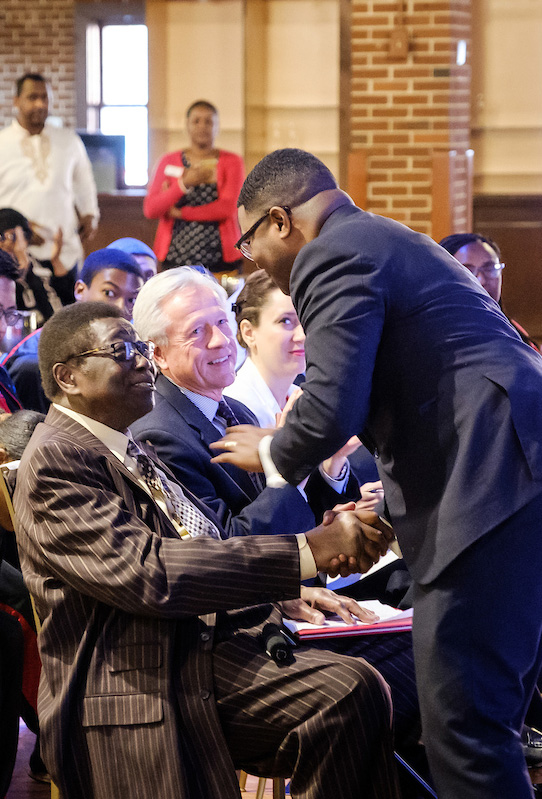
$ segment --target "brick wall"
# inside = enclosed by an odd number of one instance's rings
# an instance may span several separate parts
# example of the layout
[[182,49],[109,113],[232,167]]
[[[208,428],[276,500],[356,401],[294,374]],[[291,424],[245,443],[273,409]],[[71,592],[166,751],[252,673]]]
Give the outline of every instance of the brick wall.
[[[404,14],[398,13],[402,3],[386,0],[351,0],[351,148],[367,150],[367,209],[394,218],[431,236],[432,198],[432,157],[435,150],[457,149],[456,167],[452,173],[450,190],[453,216],[450,231],[466,229],[468,200],[464,153],[469,144],[470,122],[470,66],[456,66],[457,42],[465,39],[470,54],[470,0],[403,0]],[[389,53],[391,33],[397,27],[405,27],[408,37],[408,54],[403,59]]]
[[0,71],[0,128],[9,123],[13,116],[12,103],[14,92],[14,81],[26,71],[40,72],[50,79],[54,94],[53,102],[50,108],[51,114],[61,117],[66,125],[75,126],[75,53],[74,30],[74,0],[0,0],[0,55],[2,67]]

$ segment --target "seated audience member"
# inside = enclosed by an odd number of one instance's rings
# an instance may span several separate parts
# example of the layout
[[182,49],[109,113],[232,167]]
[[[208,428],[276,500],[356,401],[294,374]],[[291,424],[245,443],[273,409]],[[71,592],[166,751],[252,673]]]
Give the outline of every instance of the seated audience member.
[[[22,659],[19,673],[14,671],[9,679],[4,676],[4,669],[0,666],[0,691],[5,695],[0,704],[5,702],[16,711],[17,721],[20,715],[30,730],[36,734],[36,739],[29,763],[29,775],[38,782],[51,782],[40,756],[39,728],[37,714],[37,693],[41,667],[36,642],[36,632],[31,601],[21,574],[10,514],[0,496],[0,610],[11,617],[20,627],[20,636],[10,640],[22,639]],[[11,414],[7,413],[0,415],[0,463],[7,472],[6,480],[10,489],[14,488],[18,462],[37,424],[45,418],[43,414],[19,410]],[[4,771],[5,757],[10,757],[8,748],[2,745],[0,757],[0,774]],[[7,649],[2,646],[3,653],[10,661],[17,656]],[[7,711],[0,713],[3,725],[9,725]],[[0,790],[0,797],[6,793]]]
[[261,427],[275,427],[288,399],[297,390],[293,380],[305,371],[305,336],[290,298],[282,292],[263,270],[258,270],[248,276],[235,304],[238,342],[247,350],[248,357],[236,374],[234,383],[225,388],[224,394],[243,402],[254,413]]
[[[438,243],[452,255],[472,273],[487,292],[499,305],[502,310],[502,271],[505,265],[501,260],[501,253],[497,244],[492,240],[476,233],[462,233],[449,235]],[[524,342],[528,344],[538,352],[541,352],[538,346],[519,323],[507,317]]]
[[24,640],[20,625],[12,615],[0,608],[0,716],[1,720],[0,729],[0,796],[5,797],[10,784],[17,754],[19,732],[20,696],[22,684]]
[[[238,422],[254,424],[255,419],[245,406],[233,398],[224,408],[221,392],[234,378],[235,344],[225,314],[227,300],[225,292],[215,280],[184,266],[158,274],[143,287],[134,306],[134,325],[142,338],[152,340],[155,346],[155,361],[161,371],[156,381],[155,408],[131,426],[133,436],[150,444],[179,481],[216,513],[228,536],[304,532],[320,520],[324,511],[351,495],[359,499],[357,483],[351,483],[348,494],[341,495],[344,480],[330,481],[338,484],[338,491],[327,483],[322,469],[311,476],[307,485],[308,503],[296,487],[287,485],[277,488],[265,487],[260,475],[251,475],[235,467],[224,468],[212,462],[209,444],[218,439],[233,415]],[[418,713],[410,634],[379,637],[378,645],[366,637],[348,642],[348,651],[361,655],[382,671],[391,688],[396,712],[396,733],[399,740],[416,728]],[[341,613],[341,601],[355,610],[356,604],[323,589],[303,588],[302,598],[317,605],[314,613],[304,605],[297,609],[304,620],[321,622],[324,618],[317,608]],[[344,458],[339,457],[338,472],[344,464]]]
[[39,639],[43,666],[39,703],[44,759],[63,796],[93,799],[167,797],[239,799],[236,767],[267,775],[292,775],[291,796],[328,799],[339,785],[343,799],[397,797],[390,729],[390,705],[387,687],[376,671],[363,660],[300,646],[281,666],[265,653],[269,625],[282,623],[278,605],[266,603],[299,598],[300,580],[321,570],[332,573],[368,568],[387,548],[389,532],[376,530],[377,517],[369,512],[336,513],[328,524],[301,536],[236,537],[224,541],[218,518],[188,494],[131,439],[129,426],[152,408],[154,375],[150,346],[139,340],[119,309],[100,303],[86,303],[63,308],[45,324],[38,349],[43,383],[52,405],[44,424],[38,426],[22,458],[14,501],[22,568],[43,624]]
[[[284,294],[263,270],[258,270],[248,276],[233,306],[237,328],[237,341],[247,352],[247,358],[237,372],[234,383],[225,388],[224,394],[241,401],[255,414],[261,427],[275,427],[277,417],[284,409],[288,398],[295,395],[296,387],[294,380],[304,377],[305,365],[304,334],[290,297]],[[382,498],[381,487],[373,457],[359,442],[347,450],[350,464],[361,487],[361,494],[367,508],[376,503]]]
[[[126,319],[131,319],[136,296],[144,281],[140,267],[131,255],[119,250],[106,248],[92,253],[87,257],[75,285],[74,296],[76,302],[101,301],[118,307]],[[39,328],[17,344],[2,360],[2,366],[6,367],[17,389],[20,401],[25,408],[45,413],[50,405],[42,389],[38,363],[38,346],[41,332]]]
[[35,237],[34,231],[25,216],[12,208],[2,208],[0,212],[0,247],[10,253],[18,261],[20,271],[17,286],[17,309],[24,311],[35,311],[37,324],[41,326],[58,308],[73,302],[74,279],[74,270],[66,270],[60,259],[60,254],[62,247],[62,235],[60,229],[53,240],[53,249],[50,260],[51,269],[47,268],[31,256],[28,249]]
[[[227,426],[236,422],[255,424],[255,417],[237,399],[225,404],[222,397],[223,389],[233,381],[236,353],[235,342],[226,317],[227,294],[215,280],[188,267],[179,267],[159,274],[144,286],[134,307],[134,323],[139,334],[155,344],[155,361],[161,372],[156,381],[156,403],[151,413],[134,424],[133,432],[139,439],[149,441],[177,478],[217,513],[228,534],[265,534],[279,529],[294,532],[314,525],[315,515],[297,488],[285,486],[286,491],[264,488],[265,483],[260,476],[212,463],[209,444],[219,439]],[[327,482],[321,473],[315,476],[315,490],[308,484],[307,493],[316,504],[320,519],[324,510],[352,496],[342,493],[347,480],[339,475],[347,459],[339,458],[331,463]]]
[[[16,308],[16,282],[18,278],[18,269],[16,261],[6,252],[0,249],[0,342],[4,339],[8,325],[14,325],[19,321],[20,315]],[[0,413],[18,410],[22,407],[18,399],[15,387],[11,378],[6,369],[0,366]]]
[[157,273],[158,261],[154,251],[145,243],[135,238],[129,237],[125,237],[116,240],[109,244],[107,248],[113,248],[131,254],[140,266],[143,276],[145,282]]

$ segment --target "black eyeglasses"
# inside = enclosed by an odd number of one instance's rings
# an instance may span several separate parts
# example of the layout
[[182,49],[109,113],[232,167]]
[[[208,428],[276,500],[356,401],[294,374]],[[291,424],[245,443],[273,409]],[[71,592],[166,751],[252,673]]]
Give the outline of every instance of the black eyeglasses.
[[153,342],[139,340],[134,342],[130,341],[124,341],[116,342],[110,345],[93,349],[71,356],[68,360],[75,358],[79,358],[94,355],[104,357],[110,357],[118,363],[126,363],[130,362],[133,365],[138,354],[144,357],[149,361],[152,361],[155,347]]
[[[251,250],[251,242],[249,241],[253,236],[258,227],[264,222],[272,209],[268,209],[239,239],[234,246],[237,249],[249,260],[253,261]],[[291,209],[287,206],[279,206],[290,216],[291,216]]]
[[5,310],[0,307],[0,319],[2,316],[5,318],[7,326],[13,326],[17,324],[22,318],[21,313],[14,309],[9,309]]

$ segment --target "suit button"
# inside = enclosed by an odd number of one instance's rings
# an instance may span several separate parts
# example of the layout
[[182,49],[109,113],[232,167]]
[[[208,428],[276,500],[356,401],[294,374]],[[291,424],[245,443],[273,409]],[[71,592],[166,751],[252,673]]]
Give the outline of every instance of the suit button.
[[211,695],[209,690],[205,689],[204,689],[200,691],[200,697],[202,700],[206,700],[209,699],[210,695]]
[[208,632],[204,632],[200,634],[200,640],[203,642],[207,642],[209,641],[211,636],[210,635]]

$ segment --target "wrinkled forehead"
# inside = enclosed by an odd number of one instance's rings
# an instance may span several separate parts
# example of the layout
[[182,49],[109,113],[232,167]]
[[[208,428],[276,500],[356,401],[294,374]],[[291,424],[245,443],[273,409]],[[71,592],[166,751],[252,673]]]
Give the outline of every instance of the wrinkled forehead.
[[226,306],[210,286],[204,286],[197,284],[191,284],[171,293],[164,302],[162,308],[166,323],[165,331],[168,339],[174,336],[188,337],[189,333],[199,324],[209,322],[213,324],[221,317],[227,317]]
[[123,318],[109,317],[94,319],[89,326],[89,338],[93,340],[89,342],[91,346],[106,346],[117,341],[137,341],[138,337],[135,330],[131,324]]
[[485,263],[499,263],[499,258],[496,252],[487,242],[475,241],[464,245],[455,252],[454,256],[458,261],[464,265],[468,265],[479,266]]

